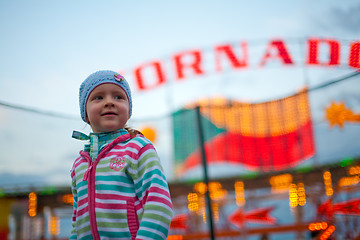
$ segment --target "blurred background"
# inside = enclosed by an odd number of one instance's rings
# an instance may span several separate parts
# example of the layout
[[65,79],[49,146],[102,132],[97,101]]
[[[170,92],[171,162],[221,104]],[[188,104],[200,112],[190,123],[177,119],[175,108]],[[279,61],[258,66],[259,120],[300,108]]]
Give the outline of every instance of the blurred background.
[[[175,216],[170,230],[169,239],[248,239],[360,239],[360,191],[359,187],[360,161],[360,4],[357,0],[281,1],[161,1],[46,1],[2,0],[0,6],[0,239],[65,239],[70,236],[72,207],[70,168],[85,143],[71,138],[72,130],[88,133],[92,129],[80,119],[78,100],[79,85],[86,77],[97,70],[111,69],[124,75],[133,90],[133,113],[129,125],[143,132],[154,144],[160,157],[169,185],[174,205]],[[211,203],[210,215],[206,197],[208,193]],[[202,129],[203,145],[199,140],[199,129]],[[206,165],[203,164],[201,152],[205,152]]]

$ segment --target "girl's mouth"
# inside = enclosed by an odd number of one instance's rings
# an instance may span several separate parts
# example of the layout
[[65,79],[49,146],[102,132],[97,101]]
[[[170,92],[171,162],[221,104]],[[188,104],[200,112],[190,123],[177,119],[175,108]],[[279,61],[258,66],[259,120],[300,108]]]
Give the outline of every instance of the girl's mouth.
[[118,115],[116,113],[112,112],[106,112],[100,115],[103,116],[113,116]]

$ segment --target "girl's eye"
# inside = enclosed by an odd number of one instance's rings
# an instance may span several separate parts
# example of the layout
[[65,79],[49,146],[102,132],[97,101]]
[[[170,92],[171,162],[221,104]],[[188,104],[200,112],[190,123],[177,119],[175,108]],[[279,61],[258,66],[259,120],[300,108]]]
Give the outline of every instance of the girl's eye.
[[99,100],[103,99],[102,96],[98,96],[94,97],[95,100]]
[[123,98],[121,96],[117,96],[116,95],[115,99],[119,100]]

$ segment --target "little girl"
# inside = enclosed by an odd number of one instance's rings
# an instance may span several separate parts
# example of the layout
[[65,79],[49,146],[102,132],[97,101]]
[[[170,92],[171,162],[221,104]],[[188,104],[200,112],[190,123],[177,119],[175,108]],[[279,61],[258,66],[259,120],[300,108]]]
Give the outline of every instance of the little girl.
[[132,100],[130,88],[124,77],[114,71],[99,71],[92,74],[81,84],[79,94],[80,111],[82,119],[90,125],[93,132],[88,136],[75,130],[72,137],[83,140],[90,140],[74,163],[71,172],[73,197],[74,197],[73,227],[70,239],[166,239],[173,213],[172,204],[168,187],[158,155],[151,142],[136,131],[124,127],[132,113]]

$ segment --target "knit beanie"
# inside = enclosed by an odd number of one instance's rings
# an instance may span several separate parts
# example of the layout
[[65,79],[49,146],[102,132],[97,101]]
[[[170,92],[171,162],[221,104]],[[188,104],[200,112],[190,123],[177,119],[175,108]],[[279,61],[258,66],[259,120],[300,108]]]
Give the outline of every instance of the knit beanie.
[[132,112],[132,100],[130,87],[124,77],[117,73],[113,71],[107,70],[101,70],[103,71],[98,71],[92,74],[86,78],[80,86],[79,93],[79,101],[81,117],[86,123],[86,104],[89,96],[93,89],[102,84],[106,83],[110,83],[115,84],[119,86],[126,92],[129,102],[129,107],[130,111],[129,116],[131,116]]

